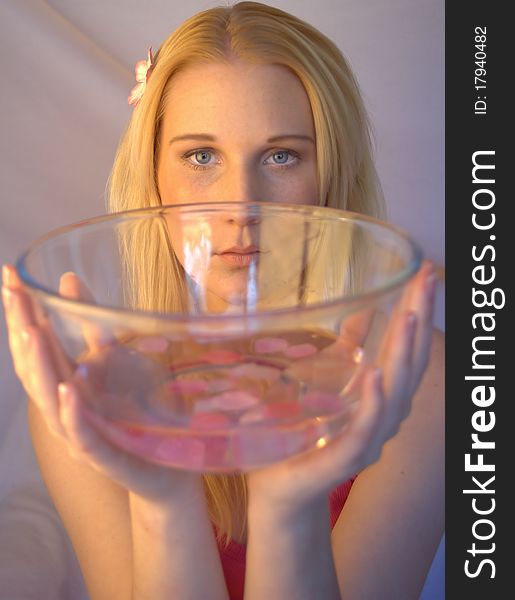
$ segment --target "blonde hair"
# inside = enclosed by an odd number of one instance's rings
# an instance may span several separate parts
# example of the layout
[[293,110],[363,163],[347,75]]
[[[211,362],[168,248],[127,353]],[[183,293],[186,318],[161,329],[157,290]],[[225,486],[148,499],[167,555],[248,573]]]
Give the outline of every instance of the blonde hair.
[[[208,62],[230,62],[234,57],[254,63],[283,65],[295,73],[304,86],[311,105],[316,137],[319,204],[380,217],[384,215],[382,195],[373,161],[370,126],[357,83],[346,61],[337,46],[311,25],[281,10],[260,3],[246,2],[212,8],[199,13],[184,22],[161,46],[154,57],[154,63],[143,97],[134,111],[126,132],[118,148],[108,187],[108,211],[113,212],[161,205],[157,181],[160,130],[168,93],[168,83],[177,72],[191,65]],[[156,221],[155,225],[131,231],[124,243],[124,251],[132,270],[130,281],[132,305],[137,308],[164,311],[174,308],[183,296],[178,272],[181,268],[169,247],[165,228]],[[204,480],[210,512],[220,537],[228,540],[235,531],[233,513],[248,500],[244,475],[205,475]],[[246,528],[245,517],[237,534],[243,536]]]

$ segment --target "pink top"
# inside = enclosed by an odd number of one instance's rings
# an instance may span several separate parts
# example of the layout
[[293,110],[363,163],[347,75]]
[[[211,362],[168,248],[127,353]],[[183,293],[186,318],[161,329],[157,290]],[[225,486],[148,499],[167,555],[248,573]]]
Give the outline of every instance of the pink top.
[[[246,559],[246,546],[235,541],[231,540],[226,548],[219,545],[219,550],[226,583],[229,594],[230,600],[243,600]],[[355,478],[352,478],[342,484],[332,491],[329,498],[331,529],[336,523],[347,498]]]

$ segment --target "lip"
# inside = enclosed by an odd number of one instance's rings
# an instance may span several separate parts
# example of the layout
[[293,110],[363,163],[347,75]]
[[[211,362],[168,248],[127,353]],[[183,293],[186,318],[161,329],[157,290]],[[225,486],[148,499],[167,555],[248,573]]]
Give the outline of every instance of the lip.
[[237,246],[230,247],[221,252],[217,252],[216,255],[225,263],[231,266],[242,267],[247,267],[258,258],[260,251],[258,247],[252,245],[247,247]]
[[233,254],[243,255],[259,253],[259,248],[254,245],[250,245],[245,247],[239,246],[234,246],[226,249],[220,252],[217,252],[218,255]]

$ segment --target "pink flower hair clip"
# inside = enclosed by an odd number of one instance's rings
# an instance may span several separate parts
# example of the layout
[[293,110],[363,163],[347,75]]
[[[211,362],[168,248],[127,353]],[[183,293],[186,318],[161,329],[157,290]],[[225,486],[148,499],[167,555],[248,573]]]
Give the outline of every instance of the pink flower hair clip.
[[130,95],[128,98],[128,104],[136,106],[141,99],[146,88],[146,84],[152,68],[153,66],[153,60],[152,47],[150,47],[148,51],[147,59],[138,61],[135,66],[135,70],[137,85],[132,88]]

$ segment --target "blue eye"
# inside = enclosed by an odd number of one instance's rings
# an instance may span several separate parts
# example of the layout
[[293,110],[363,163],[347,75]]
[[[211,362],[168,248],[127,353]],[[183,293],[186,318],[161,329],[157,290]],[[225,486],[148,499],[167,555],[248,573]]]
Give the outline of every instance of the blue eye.
[[197,151],[194,155],[198,163],[204,165],[208,164],[211,156],[210,152],[206,150],[200,150],[202,151]]
[[196,170],[205,170],[212,167],[217,163],[212,163],[211,160],[213,156],[213,151],[206,149],[202,149],[189,152],[181,156],[181,159],[185,162],[187,166]]
[[[280,150],[273,152],[265,162],[265,164],[271,164],[271,165],[281,169],[286,169],[294,166],[298,164],[300,159],[300,155],[298,153],[291,150]],[[271,158],[273,162],[268,162]]]
[[286,164],[288,159],[289,153],[290,152],[282,151],[278,151],[280,152],[276,152],[271,156],[279,158],[276,161],[277,164]]
[[[210,169],[216,166],[220,162],[213,162],[214,155],[212,149],[201,149],[188,152],[180,157],[185,162],[187,166],[195,170],[203,170]],[[287,169],[298,164],[300,159],[300,154],[291,150],[278,150],[269,155],[263,164],[272,166],[279,169]]]

